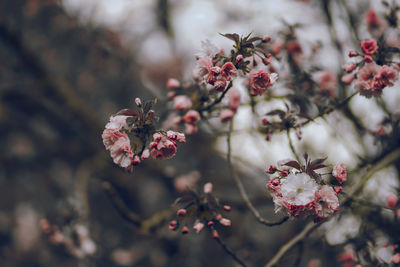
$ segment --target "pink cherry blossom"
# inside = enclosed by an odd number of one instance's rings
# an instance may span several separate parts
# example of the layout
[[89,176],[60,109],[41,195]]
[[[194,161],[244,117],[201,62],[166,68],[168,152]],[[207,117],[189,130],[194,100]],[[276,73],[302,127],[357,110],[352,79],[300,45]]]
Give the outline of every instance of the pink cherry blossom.
[[113,159],[114,163],[124,168],[132,170],[133,151],[131,150],[130,141],[126,133],[123,133],[121,137],[111,146],[110,150],[110,154]]
[[273,73],[271,74],[267,72],[267,71],[263,69],[258,69],[260,70],[253,69],[251,72],[250,70],[248,82],[250,89],[250,94],[253,95],[260,95],[264,93],[271,85],[273,85],[277,78],[277,74]]
[[339,207],[339,201],[337,197],[336,193],[332,187],[327,185],[323,185],[315,194],[315,207],[316,219],[322,219],[326,218],[330,215],[337,211]]
[[184,95],[174,96],[174,109],[181,111],[183,110],[190,109],[192,105],[192,102],[189,97],[188,97]]
[[237,109],[240,105],[241,98],[240,94],[238,90],[234,88],[232,88],[229,90],[228,97],[228,104],[231,109],[235,111],[237,110]]
[[219,117],[221,122],[226,122],[232,119],[235,114],[235,112],[233,110],[229,109],[222,109],[220,113],[220,117]]
[[332,171],[332,175],[336,178],[339,183],[342,183],[346,181],[347,177],[347,173],[345,165],[343,163],[339,163],[335,165]]
[[118,115],[116,116],[112,116],[110,117],[110,121],[106,124],[105,128],[108,129],[112,129],[118,131],[122,129],[123,128],[127,128],[127,126],[126,119],[130,116]]
[[360,45],[363,52],[367,55],[371,55],[375,53],[378,49],[378,45],[375,39],[370,39],[366,40],[360,41]]
[[357,79],[355,83],[355,88],[359,90],[360,94],[369,98],[369,97],[376,96],[374,97],[379,96],[382,94],[383,84],[379,82],[378,78],[380,74],[380,68],[382,68],[374,63],[370,63],[372,64],[367,64],[360,68],[357,75]]
[[297,205],[306,205],[314,201],[315,197],[315,193],[319,187],[314,180],[310,176],[305,173],[300,173],[298,174],[289,174],[286,178],[281,185],[282,198],[290,204]]
[[394,68],[386,65],[382,65],[384,66],[381,66],[379,75],[377,78],[377,80],[383,84],[385,86],[393,86],[398,77],[398,71]]
[[226,62],[221,68],[221,74],[227,81],[231,81],[233,77],[236,77],[238,73],[236,67],[230,62]]
[[172,158],[176,153],[177,151],[177,144],[172,140],[171,140],[164,135],[159,134],[160,133],[155,133],[153,136],[154,141],[150,143],[151,153],[154,159],[155,159],[159,160]]
[[211,68],[213,67],[212,59],[209,57],[207,56],[199,58],[196,62],[196,67],[194,70],[194,76],[201,79],[204,79],[206,75],[207,75],[211,72]]

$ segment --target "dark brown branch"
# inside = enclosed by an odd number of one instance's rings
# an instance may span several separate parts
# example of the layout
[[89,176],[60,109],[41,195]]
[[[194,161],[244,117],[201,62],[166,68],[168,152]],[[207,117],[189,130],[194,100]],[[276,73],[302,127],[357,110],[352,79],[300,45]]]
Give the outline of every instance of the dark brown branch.
[[232,86],[233,85],[232,81],[231,81],[221,95],[210,104],[206,106],[199,109],[198,110],[200,113],[204,111],[208,111],[213,107],[222,101],[222,100],[226,94]]

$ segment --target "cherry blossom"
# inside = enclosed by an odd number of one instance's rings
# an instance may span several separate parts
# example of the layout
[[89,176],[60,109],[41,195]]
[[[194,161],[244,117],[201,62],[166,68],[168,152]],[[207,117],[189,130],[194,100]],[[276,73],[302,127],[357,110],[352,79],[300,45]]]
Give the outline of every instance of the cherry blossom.
[[367,55],[371,55],[375,53],[378,49],[378,45],[375,39],[370,39],[366,40],[360,41],[360,45],[363,52]]
[[269,74],[266,70],[262,69],[257,70],[255,69],[251,71],[250,70],[248,82],[250,89],[250,94],[253,95],[260,95],[264,93],[268,88],[274,84],[277,79],[277,74],[275,73]]

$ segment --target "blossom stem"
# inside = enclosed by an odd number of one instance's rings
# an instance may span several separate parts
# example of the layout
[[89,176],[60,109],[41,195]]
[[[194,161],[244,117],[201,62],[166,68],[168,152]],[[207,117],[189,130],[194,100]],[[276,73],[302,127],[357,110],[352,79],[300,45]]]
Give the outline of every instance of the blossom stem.
[[224,250],[227,253],[240,265],[244,267],[246,267],[246,265],[231,249],[218,237],[214,237],[214,238],[217,242]]
[[289,143],[290,148],[295,157],[298,163],[299,162],[300,164],[300,158],[295,149],[291,138],[290,135],[290,128],[288,128],[287,131],[287,135]]
[[235,173],[234,169],[232,165],[231,138],[231,134],[233,130],[233,121],[231,121],[229,125],[229,132],[227,136],[227,157],[228,167],[230,171],[232,177],[236,185],[243,200],[253,215],[254,215],[258,222],[267,226],[272,226],[279,225],[285,222],[290,217],[285,217],[283,218],[279,221],[275,222],[271,222],[263,218],[258,211],[251,202],[245,190],[244,186],[236,172]]

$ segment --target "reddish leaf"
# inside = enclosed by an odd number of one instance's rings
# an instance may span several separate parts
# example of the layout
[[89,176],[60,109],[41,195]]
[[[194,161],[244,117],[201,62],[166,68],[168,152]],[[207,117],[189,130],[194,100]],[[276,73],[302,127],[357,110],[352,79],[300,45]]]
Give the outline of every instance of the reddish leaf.
[[296,169],[301,170],[301,165],[296,161],[289,161],[284,164],[283,165],[295,168]]
[[138,112],[134,110],[130,109],[122,109],[124,110],[120,110],[116,115],[132,116],[138,116]]

